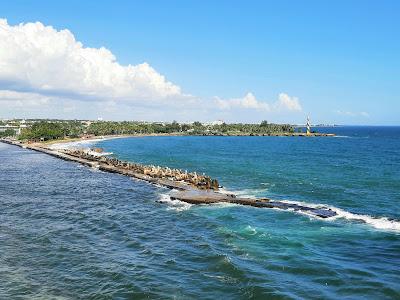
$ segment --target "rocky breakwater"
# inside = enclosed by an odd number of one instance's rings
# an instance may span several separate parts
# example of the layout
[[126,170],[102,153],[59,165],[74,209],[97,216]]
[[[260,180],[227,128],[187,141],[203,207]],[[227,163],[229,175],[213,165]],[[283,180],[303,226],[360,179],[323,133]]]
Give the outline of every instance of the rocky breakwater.
[[123,161],[111,157],[94,155],[90,151],[79,149],[65,149],[59,151],[65,154],[79,158],[97,162],[116,168],[130,171],[136,174],[140,174],[155,179],[165,179],[177,182],[183,182],[199,189],[210,190],[218,190],[219,186],[218,180],[212,178],[204,174],[198,174],[195,172],[191,172],[165,167],[150,165],[145,165]]
[[139,179],[173,189],[170,198],[193,204],[200,204],[229,203],[264,208],[269,208],[294,211],[321,218],[331,218],[338,214],[329,207],[317,205],[310,206],[287,202],[274,200],[266,198],[258,199],[243,197],[237,197],[233,194],[218,192],[219,185],[217,180],[205,175],[199,175],[195,172],[191,173],[185,171],[156,166],[149,166],[122,161],[117,159],[95,154],[91,151],[62,149],[56,150],[49,149],[40,145],[33,145],[18,143],[20,142],[0,138],[0,142],[6,143],[47,154],[62,159],[75,162],[107,172],[115,173]]
[[272,200],[267,198],[257,199],[242,197],[237,197],[233,194],[218,192],[219,185],[217,179],[212,179],[208,176],[170,168],[151,165],[145,165],[127,162],[104,156],[93,155],[91,151],[78,149],[76,150],[62,150],[63,154],[82,160],[97,162],[99,169],[110,172],[114,172],[141,179],[176,190],[170,196],[171,199],[185,202],[193,204],[213,204],[222,202],[264,208],[270,208],[295,211],[322,218],[329,218],[335,216],[337,212],[325,207],[310,207],[293,203]]

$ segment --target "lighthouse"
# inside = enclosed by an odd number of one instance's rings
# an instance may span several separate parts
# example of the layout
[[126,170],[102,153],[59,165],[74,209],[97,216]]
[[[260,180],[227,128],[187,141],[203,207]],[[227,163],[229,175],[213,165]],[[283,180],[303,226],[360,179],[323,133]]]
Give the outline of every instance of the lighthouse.
[[308,115],[307,119],[306,128],[306,132],[307,136],[311,135],[311,134],[310,119]]

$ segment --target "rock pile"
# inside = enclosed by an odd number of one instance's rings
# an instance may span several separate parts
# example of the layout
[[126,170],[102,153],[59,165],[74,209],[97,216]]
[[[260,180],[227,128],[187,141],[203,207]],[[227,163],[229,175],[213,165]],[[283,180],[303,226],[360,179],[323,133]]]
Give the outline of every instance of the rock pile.
[[68,149],[61,151],[67,154],[81,158],[106,164],[117,168],[121,168],[152,177],[153,178],[165,178],[176,181],[182,181],[188,183],[201,189],[209,189],[218,190],[219,186],[218,181],[204,174],[200,175],[195,172],[190,172],[177,169],[172,169],[167,167],[163,167],[151,165],[145,165],[123,161],[117,159],[104,156],[95,156],[89,153],[90,151],[79,149]]

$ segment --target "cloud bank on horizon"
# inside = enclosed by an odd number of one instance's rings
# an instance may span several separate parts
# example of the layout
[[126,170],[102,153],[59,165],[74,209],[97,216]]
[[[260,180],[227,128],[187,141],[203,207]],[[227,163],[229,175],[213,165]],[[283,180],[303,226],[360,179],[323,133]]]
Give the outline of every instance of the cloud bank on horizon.
[[291,97],[285,93],[280,93],[277,101],[271,105],[266,102],[258,101],[254,95],[249,92],[243,98],[231,99],[225,100],[215,96],[215,101],[218,108],[225,110],[230,109],[236,107],[241,108],[261,110],[268,111],[277,111],[281,110],[296,111],[303,111],[299,101],[298,97]]
[[140,64],[123,66],[109,50],[103,47],[99,48],[84,47],[68,29],[57,30],[50,26],[46,26],[39,22],[31,23],[23,23],[13,26],[4,19],[0,19],[0,107],[5,106],[29,117],[37,117],[37,114],[46,113],[48,117],[60,117],[51,114],[55,111],[79,118],[98,116],[107,113],[111,119],[137,119],[139,115],[144,119],[170,119],[185,120],[192,119],[205,120],[209,118],[227,118],[233,120],[245,110],[256,112],[261,117],[267,114],[286,112],[298,113],[303,110],[298,98],[281,93],[276,101],[269,102],[257,100],[250,91],[242,98],[223,99],[217,96],[212,99],[203,99],[183,92],[179,86],[169,81],[146,62]]

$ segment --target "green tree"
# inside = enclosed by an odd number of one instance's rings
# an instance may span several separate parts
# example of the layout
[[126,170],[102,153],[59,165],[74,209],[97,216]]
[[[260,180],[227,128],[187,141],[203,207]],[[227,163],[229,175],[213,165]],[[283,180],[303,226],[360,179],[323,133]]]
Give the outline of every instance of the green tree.
[[16,131],[12,129],[6,129],[5,131],[1,132],[0,133],[0,137],[12,137],[16,135]]
[[61,123],[52,122],[40,121],[41,122],[34,123],[31,128],[24,129],[19,137],[20,139],[39,140],[51,140],[61,138],[65,136],[66,132]]

